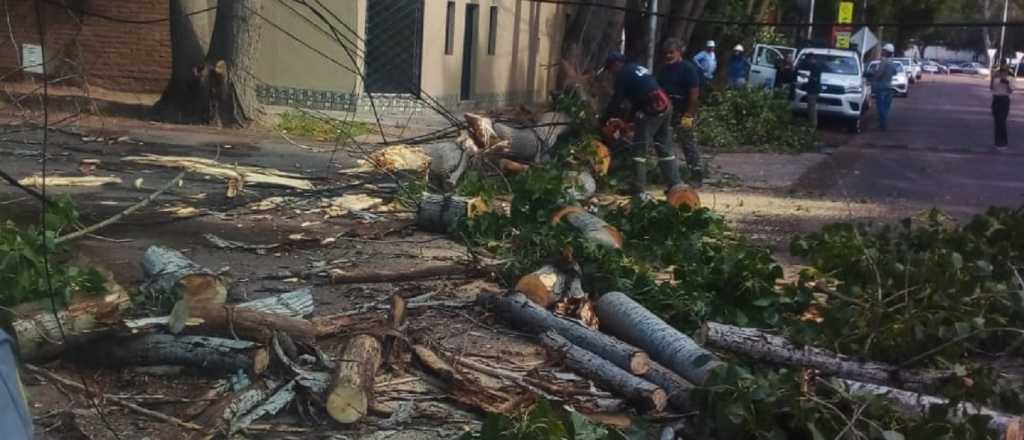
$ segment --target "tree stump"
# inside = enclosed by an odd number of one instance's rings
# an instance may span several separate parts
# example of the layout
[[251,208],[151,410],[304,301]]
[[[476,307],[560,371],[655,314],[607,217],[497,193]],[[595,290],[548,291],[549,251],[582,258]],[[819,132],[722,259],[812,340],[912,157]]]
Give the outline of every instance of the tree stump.
[[418,228],[428,232],[445,233],[452,232],[458,228],[460,224],[468,218],[487,210],[486,204],[480,198],[470,198],[446,195],[425,194],[418,205],[416,220]]
[[227,290],[220,277],[210,270],[195,263],[176,250],[161,246],[152,246],[146,250],[142,260],[143,280],[140,290],[142,293],[156,297],[171,295],[175,300],[181,299],[191,305],[196,304],[222,304],[226,301]]
[[325,404],[328,414],[339,423],[348,424],[359,421],[367,414],[367,410],[372,399],[374,380],[378,368],[382,360],[382,348],[380,343],[375,337],[367,335],[357,335],[350,340],[341,354],[334,375],[334,380],[329,389]]

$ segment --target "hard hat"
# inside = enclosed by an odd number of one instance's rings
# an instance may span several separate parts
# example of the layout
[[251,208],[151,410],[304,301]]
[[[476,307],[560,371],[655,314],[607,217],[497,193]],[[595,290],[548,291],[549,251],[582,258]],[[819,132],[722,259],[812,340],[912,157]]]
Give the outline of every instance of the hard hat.
[[735,51],[739,51],[740,52],[744,51],[744,46],[743,48],[742,44],[737,44],[734,48],[733,50]]
[[883,51],[891,53],[895,53],[895,49],[894,45],[890,43],[886,43],[883,47]]
[[714,40],[708,40],[706,46],[707,47],[712,48],[716,47],[716,44]]

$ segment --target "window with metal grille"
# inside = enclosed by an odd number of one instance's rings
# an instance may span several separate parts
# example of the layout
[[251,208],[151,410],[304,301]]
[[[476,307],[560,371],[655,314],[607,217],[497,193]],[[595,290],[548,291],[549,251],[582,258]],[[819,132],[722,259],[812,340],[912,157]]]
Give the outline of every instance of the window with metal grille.
[[445,55],[452,55],[454,51],[454,38],[455,6],[455,2],[451,1],[447,2],[445,33]]
[[498,6],[490,6],[488,45],[487,54],[490,55],[495,55],[496,51],[498,16]]

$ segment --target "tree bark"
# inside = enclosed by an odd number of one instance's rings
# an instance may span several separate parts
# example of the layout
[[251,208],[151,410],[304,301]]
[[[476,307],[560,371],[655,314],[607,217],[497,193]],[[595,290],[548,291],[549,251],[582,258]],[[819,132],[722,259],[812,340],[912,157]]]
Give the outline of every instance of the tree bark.
[[416,224],[421,229],[428,232],[443,233],[450,233],[457,229],[464,220],[486,210],[486,205],[481,198],[471,198],[447,195],[429,194],[424,194],[417,207]]
[[575,345],[553,331],[549,331],[541,335],[541,343],[551,351],[563,357],[566,365],[584,377],[593,380],[600,386],[614,393],[623,397],[647,410],[662,411],[668,400],[665,391],[653,384],[637,377],[599,356]]
[[610,292],[601,297],[596,304],[597,313],[602,326],[611,334],[648,352],[655,361],[667,367],[692,383],[699,385],[703,385],[713,370],[723,364],[715,355],[699,346],[690,338],[669,325],[645,308],[621,292]]
[[782,337],[766,333],[760,330],[707,322],[702,332],[704,343],[708,347],[732,352],[756,359],[782,365],[811,368],[819,371],[827,376],[835,376],[847,379],[920,391],[940,385],[942,381],[956,376],[948,371],[907,371],[888,364],[870,361],[858,361],[841,354],[810,346],[799,347]]
[[[563,59],[568,60],[578,73],[591,72],[602,66],[608,53],[613,50],[618,51],[621,44],[625,13],[621,10],[608,8],[607,6],[622,8],[626,6],[626,0],[588,0],[586,5],[578,6],[572,16],[563,38],[562,49]],[[566,78],[565,73],[560,73],[559,84],[564,86]]]
[[119,320],[121,311],[129,306],[130,298],[123,291],[96,297],[73,303],[64,310],[58,312],[55,316],[50,310],[43,310],[30,317],[17,319],[11,324],[19,351],[20,358],[28,362],[40,362],[52,359],[59,355],[68,347],[91,341],[108,333]]
[[[292,318],[299,318],[313,314],[315,306],[312,295],[312,289],[307,287],[295,291],[233,305],[236,309],[276,315]],[[130,320],[123,322],[126,327],[135,331],[139,331],[149,327],[158,326],[167,326],[170,320],[168,316]]]
[[[850,395],[868,398],[883,398],[894,404],[899,410],[909,417],[919,418],[927,414],[928,408],[937,405],[949,406],[950,401],[944,398],[926,395],[879,385],[867,384],[849,380],[840,380],[835,381],[846,389]],[[988,427],[998,432],[1001,440],[1024,440],[1024,422],[1021,417],[1004,413],[982,406],[967,402],[961,402],[949,411],[947,416],[949,421],[953,423],[962,423],[966,415],[975,414],[983,414],[991,417]]]
[[176,250],[161,246],[151,246],[145,252],[141,263],[143,272],[143,279],[140,289],[142,293],[156,297],[168,295],[174,296],[175,301],[180,299],[186,301],[189,305],[208,304],[223,304],[226,299],[227,290],[220,278],[212,271],[195,263]]
[[190,334],[239,338],[267,345],[276,330],[285,333],[295,342],[312,343],[316,338],[316,330],[310,321],[272,314],[249,310],[236,306],[214,305],[199,305],[189,308],[189,318],[197,318],[201,320],[200,324],[186,327],[185,332]]
[[614,249],[621,249],[623,242],[623,238],[620,232],[615,228],[607,223],[602,219],[576,206],[571,206],[563,209],[554,214],[552,221],[553,225],[559,223],[563,218],[589,240],[597,244]]
[[691,392],[694,388],[694,385],[690,383],[674,372],[663,366],[651,361],[650,370],[641,376],[645,380],[654,384],[665,390],[670,405],[677,410],[685,412],[690,412],[700,410],[691,399]]
[[480,302],[493,308],[497,315],[508,321],[516,328],[529,333],[538,334],[551,330],[566,338],[574,344],[603,358],[622,369],[639,376],[650,370],[651,360],[642,350],[602,333],[595,331],[575,322],[557,316],[533,303],[520,293],[513,295],[480,295]]
[[375,337],[367,335],[357,335],[348,342],[338,361],[338,366],[334,373],[334,379],[327,396],[325,405],[328,413],[335,421],[345,424],[350,424],[358,421],[367,414],[367,409],[372,399],[374,380],[378,368],[382,360],[382,348],[380,343]]
[[202,53],[202,39],[194,16],[185,18],[184,13],[200,9],[205,2],[201,0],[171,0],[172,78],[153,110],[153,117],[169,122],[199,124],[212,124],[229,127],[244,127],[261,116],[262,109],[256,98],[256,81],[252,73],[259,50],[262,21],[257,16],[263,9],[263,0],[231,0],[219,2],[208,50],[204,57]]
[[165,334],[148,334],[137,336],[108,338],[97,341],[89,350],[82,350],[80,354],[86,361],[109,367],[146,366],[178,365],[215,373],[234,373],[240,370],[258,374],[265,370],[269,362],[269,354],[265,348],[252,342],[199,336],[177,336]]

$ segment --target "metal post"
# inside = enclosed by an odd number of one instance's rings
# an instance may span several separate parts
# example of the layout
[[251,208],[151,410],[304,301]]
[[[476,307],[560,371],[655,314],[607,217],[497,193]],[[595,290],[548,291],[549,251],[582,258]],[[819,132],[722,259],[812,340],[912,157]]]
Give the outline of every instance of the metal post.
[[809,41],[813,39],[813,28],[814,18],[815,4],[815,0],[811,0],[810,7],[808,27],[807,31],[808,31],[807,39]]
[[648,14],[649,26],[647,54],[646,64],[649,69],[653,69],[654,67],[655,52],[657,32],[657,23],[658,19],[657,15],[658,7],[657,8],[658,0],[648,0]]
[[1000,64],[1005,57],[1004,52],[1004,45],[1006,29],[1006,24],[1008,17],[1008,0],[1004,0],[1004,5],[1003,24],[1001,28],[1000,40],[999,49],[999,55],[998,60]]

